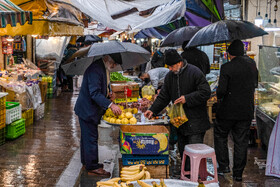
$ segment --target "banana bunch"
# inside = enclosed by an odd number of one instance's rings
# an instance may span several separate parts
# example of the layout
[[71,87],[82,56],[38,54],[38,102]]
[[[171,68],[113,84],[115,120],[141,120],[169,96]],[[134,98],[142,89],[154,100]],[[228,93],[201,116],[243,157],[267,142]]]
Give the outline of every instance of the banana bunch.
[[97,187],[133,187],[134,185],[130,183],[130,181],[125,182],[121,182],[121,178],[113,178],[107,181],[100,181],[96,183]]
[[121,180],[124,181],[135,181],[143,179],[150,179],[151,177],[150,173],[147,170],[147,169],[144,164],[138,164],[140,165],[135,165],[127,167],[123,167],[121,171]]
[[139,180],[137,180],[137,183],[142,187],[167,187],[165,184],[163,179],[160,179],[160,184],[157,184],[154,180],[152,183],[152,185],[151,185]]

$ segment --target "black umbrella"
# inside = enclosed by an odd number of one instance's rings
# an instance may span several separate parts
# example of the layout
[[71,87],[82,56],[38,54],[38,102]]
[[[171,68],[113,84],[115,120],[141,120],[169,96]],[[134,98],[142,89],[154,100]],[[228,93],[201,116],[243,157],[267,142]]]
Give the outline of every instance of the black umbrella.
[[86,36],[82,36],[77,39],[76,42],[83,42],[81,43],[86,42],[92,42],[90,43],[97,42],[102,42],[102,39],[96,35],[84,35]]
[[217,22],[216,22],[209,25],[199,30],[191,39],[186,47],[192,47],[197,46],[208,45],[217,43],[221,43],[233,41],[233,40],[238,39],[242,40],[256,37],[261,36],[268,34],[267,32],[266,32],[262,29],[247,21],[222,20]]
[[182,45],[184,41],[189,41],[194,35],[196,33],[201,29],[201,27],[195,26],[186,26],[175,30],[168,34],[161,45],[161,47],[172,46],[170,47],[178,46]]

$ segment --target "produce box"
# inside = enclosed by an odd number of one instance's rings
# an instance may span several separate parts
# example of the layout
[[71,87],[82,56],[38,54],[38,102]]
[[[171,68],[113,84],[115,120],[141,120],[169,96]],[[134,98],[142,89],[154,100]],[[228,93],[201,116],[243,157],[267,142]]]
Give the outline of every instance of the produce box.
[[9,139],[14,139],[24,134],[25,134],[25,119],[21,119],[19,120],[18,120],[6,126],[6,138]]
[[145,156],[139,155],[123,154],[122,157],[122,162],[124,166],[128,166],[140,164],[149,165],[168,165],[169,163],[169,155],[153,155]]
[[30,109],[22,111],[22,118],[25,119],[25,125],[27,126],[32,125],[34,120],[32,119],[34,119],[33,116],[34,111],[33,108]]
[[139,90],[139,84],[135,83],[125,83],[121,84],[122,83],[118,84],[111,84],[112,92],[124,92],[125,88],[127,88],[133,91]]
[[[114,103],[122,103],[126,102],[126,99],[124,98],[116,98],[114,101]],[[127,102],[137,102],[138,100],[138,98],[134,97],[135,98],[131,97],[132,98],[128,97],[127,100]]]
[[[151,178],[156,179],[161,179],[159,178],[168,179],[169,177],[169,165],[145,165],[145,166],[150,173],[151,174]],[[122,162],[122,160],[123,159],[119,158],[119,172],[121,172],[121,168],[124,167],[125,167]],[[119,177],[120,175],[122,173],[119,173]]]
[[7,101],[6,104],[6,124],[9,124],[21,118],[22,116],[21,106],[20,103],[16,102],[11,102]]
[[169,154],[168,149],[168,129],[164,126],[154,126],[146,125],[148,126],[130,125],[124,125],[120,127],[120,151],[122,154],[126,154],[149,155],[160,155],[162,154],[167,155]]
[[[122,92],[113,92],[115,93],[115,97],[118,98],[126,98],[124,91],[120,91]],[[131,96],[133,98],[138,98],[139,96],[139,92],[137,89],[136,91],[132,91]]]

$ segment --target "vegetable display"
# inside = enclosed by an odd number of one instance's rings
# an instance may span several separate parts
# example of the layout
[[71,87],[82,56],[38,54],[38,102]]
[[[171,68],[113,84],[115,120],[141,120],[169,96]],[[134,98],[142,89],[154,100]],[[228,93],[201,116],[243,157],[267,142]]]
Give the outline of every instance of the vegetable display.
[[132,81],[132,80],[128,78],[123,76],[121,73],[117,72],[114,72],[110,73],[110,80],[113,81]]

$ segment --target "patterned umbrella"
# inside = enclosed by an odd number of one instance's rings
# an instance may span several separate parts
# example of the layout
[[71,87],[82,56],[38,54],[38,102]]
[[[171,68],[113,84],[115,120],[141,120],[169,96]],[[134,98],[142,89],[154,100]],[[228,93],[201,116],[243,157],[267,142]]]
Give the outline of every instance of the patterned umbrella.
[[32,12],[28,11],[24,11],[20,8],[8,0],[0,0],[0,28],[5,28],[7,24],[9,24],[13,27],[16,27],[16,24],[19,23],[22,25],[23,25],[28,21],[29,24],[32,24]]

